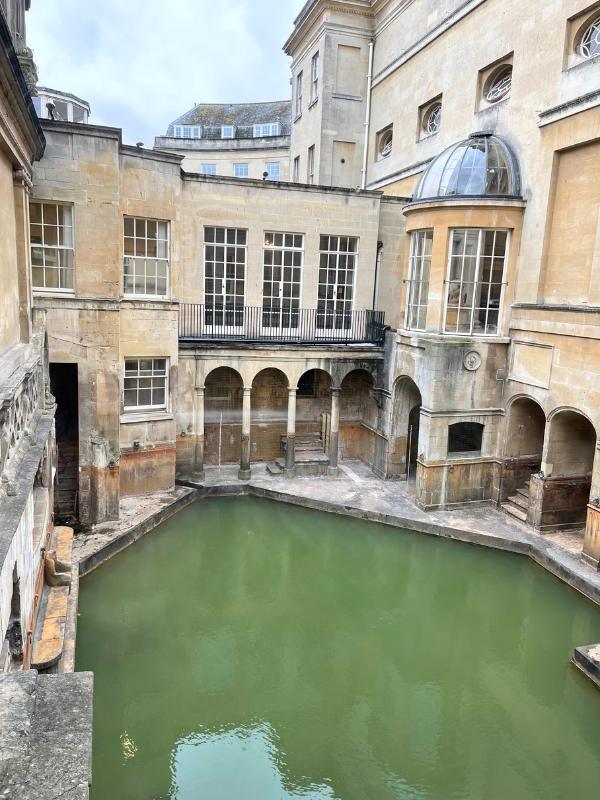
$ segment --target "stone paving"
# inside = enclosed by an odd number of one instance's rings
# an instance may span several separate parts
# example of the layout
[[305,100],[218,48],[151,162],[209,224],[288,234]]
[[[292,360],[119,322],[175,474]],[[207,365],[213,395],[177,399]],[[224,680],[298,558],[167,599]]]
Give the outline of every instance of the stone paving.
[[185,483],[188,488],[179,485],[174,491],[123,500],[121,506],[122,517],[118,522],[99,525],[89,535],[77,537],[74,557],[80,560],[80,573],[85,574],[136,540],[196,497],[227,494],[249,494],[385,523],[422,533],[450,538],[527,555],[564,581],[596,602],[600,603],[600,574],[581,560],[582,532],[560,532],[549,535],[540,535],[491,506],[476,506],[447,511],[424,512],[415,505],[413,484],[404,482],[379,480],[362,461],[345,461],[340,466],[339,476],[298,477],[293,479],[267,474],[266,464],[252,464],[252,478],[248,481],[238,481],[236,465],[206,469],[206,477],[202,484]]

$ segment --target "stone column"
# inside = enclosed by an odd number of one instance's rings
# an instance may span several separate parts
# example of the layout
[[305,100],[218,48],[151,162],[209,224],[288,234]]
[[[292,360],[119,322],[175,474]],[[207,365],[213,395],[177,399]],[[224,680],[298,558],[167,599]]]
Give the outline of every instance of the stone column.
[[242,428],[241,443],[241,449],[240,468],[238,474],[239,480],[249,480],[251,476],[250,461],[250,444],[251,422],[251,388],[243,387],[243,394]]
[[334,476],[338,474],[338,458],[339,436],[339,420],[340,388],[331,388],[331,413],[330,430],[329,453],[329,463],[328,474]]
[[297,389],[289,389],[288,398],[288,410],[287,431],[286,454],[286,462],[285,469],[286,477],[295,477],[295,447],[296,425],[296,395]]
[[193,461],[193,470],[192,477],[195,482],[201,482],[205,479],[204,464],[204,400],[205,386],[196,386],[195,391],[194,416],[194,421],[195,443]]

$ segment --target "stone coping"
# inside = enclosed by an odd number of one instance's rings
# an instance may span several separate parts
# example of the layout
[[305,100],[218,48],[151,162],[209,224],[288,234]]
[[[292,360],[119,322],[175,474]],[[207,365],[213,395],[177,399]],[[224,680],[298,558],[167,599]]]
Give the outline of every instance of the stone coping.
[[203,483],[181,480],[174,494],[165,493],[163,502],[141,519],[139,514],[132,515],[135,522],[96,527],[91,538],[86,536],[79,550],[79,575],[84,576],[130,545],[181,509],[195,501],[208,497],[235,496],[252,496],[278,501],[326,512],[340,514],[431,535],[492,548],[527,556],[568,585],[600,606],[600,573],[583,562],[579,554],[561,544],[560,537],[537,534],[516,522],[491,506],[428,512],[421,511],[413,502],[404,482],[379,480],[353,464],[355,470],[342,464],[340,478],[319,477],[287,479],[283,477],[272,477],[265,473],[257,474],[261,465],[253,466],[254,477],[248,482],[237,481],[233,470],[211,475],[212,470],[207,469],[208,479]]

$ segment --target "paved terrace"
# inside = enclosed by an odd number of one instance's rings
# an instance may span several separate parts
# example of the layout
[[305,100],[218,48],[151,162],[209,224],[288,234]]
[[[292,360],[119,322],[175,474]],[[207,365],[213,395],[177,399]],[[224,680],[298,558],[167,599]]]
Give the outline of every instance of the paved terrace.
[[600,605],[600,573],[581,561],[583,532],[560,532],[548,535],[539,535],[489,505],[447,511],[423,512],[415,505],[411,483],[378,480],[366,465],[355,460],[341,463],[339,477],[299,477],[292,479],[268,475],[264,464],[252,464],[252,480],[244,482],[237,480],[238,465],[220,468],[206,468],[206,480],[201,484],[187,483],[171,492],[137,498],[129,498],[122,501],[122,518],[117,522],[98,525],[86,537],[77,537],[74,556],[80,560],[80,573],[84,575],[139,538],[178,510],[199,497],[244,494],[268,498],[325,511],[339,513],[409,529],[414,531],[527,555],[564,581]]

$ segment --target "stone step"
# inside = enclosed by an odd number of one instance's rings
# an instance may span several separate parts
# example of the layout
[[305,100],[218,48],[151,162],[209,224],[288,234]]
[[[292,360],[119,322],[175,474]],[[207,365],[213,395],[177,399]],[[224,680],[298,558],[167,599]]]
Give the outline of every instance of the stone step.
[[44,586],[43,597],[34,638],[31,664],[32,668],[39,670],[46,670],[56,665],[63,651],[69,591],[69,586],[54,587]]
[[517,490],[517,494],[525,498],[526,498],[528,502],[530,498],[529,488],[527,487],[529,486],[518,489]]
[[525,496],[518,493],[508,498],[508,502],[509,502],[527,511],[529,504],[529,495]]
[[523,522],[527,521],[527,512],[520,508],[510,503],[505,502],[501,504],[502,509],[507,513]]
[[267,464],[266,471],[270,474],[276,476],[280,476],[284,473],[284,469],[275,461]]

